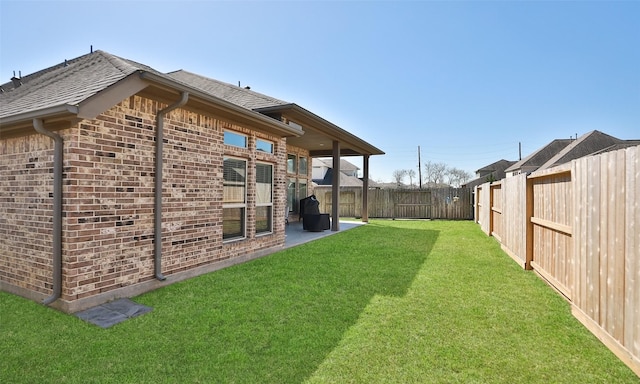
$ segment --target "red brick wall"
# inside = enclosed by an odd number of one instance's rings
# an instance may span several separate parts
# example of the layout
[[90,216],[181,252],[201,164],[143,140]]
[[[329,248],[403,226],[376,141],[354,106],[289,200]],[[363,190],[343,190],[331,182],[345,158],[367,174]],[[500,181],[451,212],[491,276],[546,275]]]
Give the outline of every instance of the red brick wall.
[[[255,132],[250,129],[178,108],[166,115],[164,126],[162,242],[162,271],[165,276],[284,244],[284,207],[286,195],[286,140]],[[63,281],[62,300],[68,302],[106,293],[153,279],[155,114],[166,105],[134,95],[96,118],[60,132],[65,141],[63,245]],[[1,141],[0,186],[10,194],[0,197],[0,282],[26,290],[47,294],[51,293],[51,241],[52,141],[41,134]],[[247,239],[222,243],[222,170],[224,153],[248,159]],[[274,163],[274,234],[255,237],[253,219],[255,215],[255,160]],[[223,129],[237,130],[249,136],[250,149],[240,149],[223,145]],[[274,142],[274,154],[255,153],[256,136]]]
[[49,137],[34,133],[35,134],[22,137],[0,140],[0,286],[7,284],[28,291],[44,294],[51,293],[52,206],[53,176],[53,142]]

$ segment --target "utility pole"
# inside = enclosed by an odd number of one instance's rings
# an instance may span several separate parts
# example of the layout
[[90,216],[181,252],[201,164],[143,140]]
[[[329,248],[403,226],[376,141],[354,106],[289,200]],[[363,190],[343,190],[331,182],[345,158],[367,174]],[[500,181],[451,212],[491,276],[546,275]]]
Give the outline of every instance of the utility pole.
[[421,159],[420,146],[418,146],[418,166],[419,184],[419,189],[422,189],[422,185],[421,168]]
[[519,160],[522,160],[521,153],[521,142],[519,142]]

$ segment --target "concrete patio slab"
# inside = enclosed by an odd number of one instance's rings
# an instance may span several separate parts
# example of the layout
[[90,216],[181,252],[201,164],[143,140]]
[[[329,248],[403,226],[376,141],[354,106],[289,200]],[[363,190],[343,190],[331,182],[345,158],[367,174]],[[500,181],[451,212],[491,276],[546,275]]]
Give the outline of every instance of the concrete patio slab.
[[339,231],[326,230],[318,232],[307,231],[303,230],[302,221],[292,221],[290,220],[288,225],[286,225],[286,236],[284,248],[288,248],[331,235],[366,224],[366,223],[359,221],[340,221],[339,225],[340,229]]

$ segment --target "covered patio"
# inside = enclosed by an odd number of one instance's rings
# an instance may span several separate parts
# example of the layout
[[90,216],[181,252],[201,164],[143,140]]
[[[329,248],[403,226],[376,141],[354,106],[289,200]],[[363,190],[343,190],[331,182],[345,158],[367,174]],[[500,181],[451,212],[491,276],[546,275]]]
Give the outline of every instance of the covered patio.
[[340,220],[339,225],[339,230],[336,231],[332,230],[327,230],[315,232],[313,231],[307,231],[303,230],[302,221],[294,220],[289,220],[289,224],[285,225],[285,235],[286,233],[284,249],[296,246],[331,235],[360,226],[365,224],[365,222],[357,221]]
[[[332,219],[330,231],[339,231],[342,223],[339,216],[340,194],[340,157],[362,156],[363,169],[363,190],[367,191],[369,187],[369,160],[372,155],[384,155],[383,151],[364,140],[315,114],[293,103],[282,103],[257,108],[253,110],[285,122],[302,130],[303,135],[287,138],[287,145],[289,145],[307,150],[310,158],[328,157],[332,159],[333,176],[332,181],[332,208],[330,214]],[[361,212],[362,222],[368,222],[368,207],[367,194],[363,193]]]

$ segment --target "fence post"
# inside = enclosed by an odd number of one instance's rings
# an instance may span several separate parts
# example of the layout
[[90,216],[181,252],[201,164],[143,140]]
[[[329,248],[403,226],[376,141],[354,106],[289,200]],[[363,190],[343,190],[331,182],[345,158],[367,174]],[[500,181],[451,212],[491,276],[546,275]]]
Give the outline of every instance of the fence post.
[[489,231],[489,236],[492,236],[494,229],[494,216],[492,211],[494,204],[494,189],[492,184],[490,181],[489,186],[489,208],[488,206],[489,214],[489,225],[488,227]]
[[526,185],[525,200],[526,198],[526,211],[525,215],[526,225],[526,237],[525,270],[531,270],[532,268],[531,263],[533,259],[533,225],[532,221],[534,204],[534,196],[533,179],[530,179],[528,176],[524,178]]

